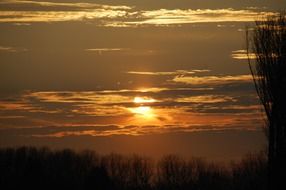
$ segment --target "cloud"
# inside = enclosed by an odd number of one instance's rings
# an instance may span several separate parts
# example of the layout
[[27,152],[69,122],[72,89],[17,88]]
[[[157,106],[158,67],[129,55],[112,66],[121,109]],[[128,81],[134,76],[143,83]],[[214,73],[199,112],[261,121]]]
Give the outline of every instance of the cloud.
[[132,98],[120,95],[114,94],[99,94],[95,92],[97,91],[79,91],[81,92],[73,91],[41,91],[37,92],[33,92],[23,95],[27,98],[35,98],[43,102],[47,102],[68,103],[87,103],[102,104],[110,102],[116,102],[120,103],[128,102],[132,102],[133,100]]
[[183,83],[193,85],[223,85],[233,83],[247,83],[252,82],[252,76],[250,75],[228,75],[224,76],[177,76],[171,80],[174,82],[179,83]]
[[85,51],[96,51],[100,52],[109,51],[116,51],[129,50],[125,48],[92,48],[90,49],[85,49]]
[[234,59],[242,60],[255,59],[258,57],[253,53],[247,53],[247,50],[235,50],[237,51],[232,51],[231,57]]
[[14,119],[25,118],[25,116],[15,115],[11,115],[9,116],[0,116],[0,119]]
[[[60,108],[64,106],[66,108],[65,113],[66,114],[74,115],[75,117],[83,115],[90,116],[114,117],[128,114],[124,107],[129,105],[129,106],[133,104],[133,97],[120,95],[115,93],[107,94],[109,93],[104,93],[100,94],[95,91],[83,91],[79,92],[73,91],[42,91],[38,92],[33,92],[23,95],[25,99],[30,101],[32,103],[36,103],[37,105],[48,104],[46,105],[52,104],[56,104]],[[45,113],[57,113],[57,108],[53,108]],[[29,112],[37,111],[41,112],[41,109],[33,109]]]
[[7,5],[21,5],[24,7],[28,7],[24,5],[33,5],[45,7],[50,8],[56,7],[61,8],[61,7],[64,8],[68,7],[69,8],[73,8],[92,9],[97,8],[112,9],[116,10],[117,9],[128,10],[132,8],[128,6],[117,5],[117,6],[97,4],[95,3],[75,3],[77,2],[70,3],[56,2],[38,1],[34,1],[16,0],[5,0],[1,2],[0,1],[0,5],[4,6]]
[[0,46],[0,52],[12,52],[10,53],[22,52],[29,51],[25,48],[15,47],[4,46]]
[[141,93],[154,92],[159,92],[169,90],[169,88],[165,87],[149,87],[151,88],[146,88],[130,89],[126,89],[110,90],[105,90],[97,91],[97,93],[102,94],[108,94],[111,93],[109,94],[117,93],[115,94],[130,93],[132,94],[135,93],[143,92]]
[[197,73],[210,72],[210,70],[202,69],[201,70],[197,69],[195,70],[184,70],[168,71],[162,72],[162,71],[160,72],[156,71],[158,72],[150,71],[130,71],[126,72],[129,74],[144,75],[156,75],[154,76],[159,75],[157,76],[164,75],[186,75],[193,74]]
[[189,125],[160,125],[162,126],[154,125],[146,125],[142,126],[132,125],[86,125],[64,126],[54,126],[36,127],[4,128],[0,129],[0,135],[4,135],[9,136],[12,134],[17,137],[31,137],[42,138],[46,137],[55,138],[61,138],[71,136],[89,136],[98,137],[115,136],[122,135],[135,136],[144,135],[159,134],[179,132],[191,132],[214,131],[237,130],[260,130],[260,128],[256,127],[249,128],[244,126],[237,123],[232,125],[221,125],[217,124],[203,125],[199,124]]
[[28,23],[13,23],[13,25],[18,26],[30,26],[32,24]]
[[[99,116],[106,117],[114,117],[124,115],[129,115],[127,114],[125,109],[122,105],[120,106],[112,105],[106,106],[108,105],[103,106],[94,104],[77,104],[72,107],[75,107],[70,110],[72,114],[79,115]],[[114,103],[117,104],[119,103]],[[111,102],[110,104],[112,104]]]
[[94,52],[100,55],[104,55],[102,54],[107,53],[110,55],[112,53],[116,54],[117,55],[124,55],[141,56],[158,54],[158,51],[153,50],[149,49],[140,49],[122,48],[89,48],[84,50],[91,53]]
[[[252,79],[250,75],[237,75],[231,76],[213,75],[209,76],[199,75],[209,70],[176,70],[169,73],[151,73],[157,75],[165,75],[170,76],[170,80],[180,78],[178,81],[168,82],[164,85],[156,87],[132,89],[116,89],[110,90],[106,89],[91,91],[26,91],[12,97],[6,96],[0,98],[0,115],[2,115],[0,126],[5,127],[10,126],[12,127],[31,126],[63,125],[67,126],[100,124],[105,125],[134,125],[138,126],[155,125],[159,128],[168,125],[175,125],[180,126],[191,125],[205,125],[209,124],[222,125],[231,125],[241,116],[248,117],[249,120],[243,121],[245,125],[250,125],[251,120],[260,117],[259,109],[255,107],[244,107],[247,106],[254,106],[258,104],[254,89],[247,91],[247,95],[242,94],[246,91],[241,90],[241,85],[245,86],[249,86]],[[130,133],[139,134],[138,130],[142,132],[139,128],[133,131],[124,131],[125,134]],[[182,87],[181,83],[191,87]],[[152,130],[157,131],[154,127]],[[81,131],[79,134],[84,135]],[[196,84],[193,86],[188,84]]]
[[[131,7],[118,5],[118,6],[100,4],[92,3],[67,3],[51,2],[31,1],[27,1],[7,0],[9,1],[0,2],[1,7],[0,16],[0,22],[13,23],[18,23],[49,22],[77,21],[92,20],[96,20],[117,18],[125,17]],[[97,24],[101,24],[100,20]]]
[[127,51],[131,49],[127,48],[88,48],[90,49],[85,49],[85,51],[90,52],[95,52],[99,54],[100,55],[101,55],[105,52],[114,52]]
[[116,131],[119,129],[125,128],[123,126],[111,125],[77,125],[71,126],[73,125],[67,126],[63,126],[60,125],[56,126],[51,126],[37,127],[39,126],[31,127],[22,127],[14,128],[0,129],[0,132],[10,131],[11,132],[13,131],[14,134],[25,136],[44,137],[60,137],[72,135],[90,135],[97,134],[99,137],[103,133],[107,132]]
[[125,24],[134,25],[166,25],[179,24],[198,23],[202,23],[225,22],[249,22],[253,21],[262,15],[268,14],[275,14],[271,12],[259,12],[252,10],[235,10],[230,8],[228,9],[196,9],[198,10],[190,9],[183,10],[181,9],[175,9],[171,10],[165,9],[146,11],[142,11],[141,16],[143,19],[139,21],[135,21],[125,22]]
[[174,72],[157,72],[143,71],[129,71],[126,73],[130,74],[141,75],[174,75]]
[[251,53],[247,53],[247,50],[235,50],[237,51],[233,51],[231,56],[233,57],[231,58],[242,60],[248,59],[253,60],[257,59],[258,57],[263,58],[270,57],[274,58],[278,58],[279,57],[278,55],[273,53],[270,55],[259,54]]
[[198,103],[202,104],[207,103],[219,103],[231,101],[232,102],[238,101],[234,98],[229,96],[219,95],[202,95],[200,96],[195,96],[180,98],[176,99],[177,102],[194,103]]
[[243,105],[237,104],[219,105],[215,104],[211,106],[208,103],[207,107],[205,104],[202,104],[197,106],[193,109],[189,110],[190,112],[194,112],[194,110],[199,113],[210,114],[217,114],[217,113],[233,115],[247,115],[252,117],[249,118],[254,119],[256,118],[253,118],[252,114],[259,116],[258,118],[261,117],[257,114],[260,114],[262,109],[263,108],[259,105]]
[[106,19],[123,17],[126,15],[126,11],[122,10],[114,10],[98,9],[94,9],[96,10],[88,11],[1,11],[0,14],[0,22],[9,23],[17,23],[24,22],[28,23],[39,22],[53,22],[74,21],[83,21],[101,19],[105,18]]
[[229,8],[230,9],[169,9],[147,10],[138,10],[137,8],[123,5],[110,5],[91,3],[67,3],[51,2],[29,1],[15,1],[11,0],[2,2],[0,4],[2,6],[0,14],[0,22],[16,23],[51,22],[76,21],[86,21],[94,23],[100,26],[113,27],[134,27],[148,25],[158,26],[163,25],[167,26],[170,25],[176,25],[196,23],[205,23],[238,22],[250,22],[256,19],[261,15],[269,14],[270,15],[276,14],[272,12],[261,12],[256,9],[251,9],[237,10]]
[[4,111],[15,110],[31,110],[35,108],[30,105],[24,102],[20,101],[0,101],[0,110],[6,110]]

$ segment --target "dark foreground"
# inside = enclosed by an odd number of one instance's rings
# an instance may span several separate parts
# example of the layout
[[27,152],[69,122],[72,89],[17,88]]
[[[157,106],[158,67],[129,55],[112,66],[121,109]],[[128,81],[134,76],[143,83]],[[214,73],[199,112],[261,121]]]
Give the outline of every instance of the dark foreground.
[[59,151],[53,151],[47,148],[41,148],[24,147],[20,148],[10,148],[0,149],[0,189],[95,189],[93,190],[110,189],[114,190],[118,189],[147,190],[168,189],[209,190],[207,189],[216,190],[220,189],[227,190],[262,190],[267,188],[267,164],[266,157],[262,154],[249,155],[243,159],[238,163],[233,163],[228,167],[221,166],[223,165],[210,163],[198,158],[194,158],[187,160],[182,159],[175,155],[168,155],[156,162],[148,158],[135,155],[131,156],[124,156],[117,154],[113,154],[101,156],[91,151],[76,152],[68,149]]

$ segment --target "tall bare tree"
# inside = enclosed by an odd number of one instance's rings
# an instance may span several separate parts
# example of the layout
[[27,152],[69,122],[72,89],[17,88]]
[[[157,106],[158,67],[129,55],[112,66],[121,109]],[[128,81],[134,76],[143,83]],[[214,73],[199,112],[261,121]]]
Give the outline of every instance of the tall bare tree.
[[257,92],[265,111],[267,120],[268,150],[269,182],[269,189],[279,190],[280,189],[286,189],[286,111],[286,14],[285,12],[277,14],[265,16],[265,17],[255,22],[254,30],[247,30],[247,49],[249,65],[254,81]]

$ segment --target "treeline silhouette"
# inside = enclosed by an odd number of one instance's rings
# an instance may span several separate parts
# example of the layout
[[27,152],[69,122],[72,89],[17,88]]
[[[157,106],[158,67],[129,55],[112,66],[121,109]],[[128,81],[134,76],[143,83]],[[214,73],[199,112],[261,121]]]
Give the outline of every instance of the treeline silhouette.
[[170,189],[206,190],[210,189],[215,190],[225,189],[232,190],[253,190],[257,189],[262,190],[267,188],[267,162],[265,154],[261,153],[248,155],[239,162],[232,162],[227,168],[221,164],[210,163],[200,158],[183,159],[176,155],[167,155],[163,157],[158,161],[154,161],[149,158],[137,155],[125,156],[118,154],[100,155],[92,151],[86,151],[76,152],[70,149],[58,150],[57,151],[46,148],[24,147],[18,148],[4,148],[0,149],[0,189],[78,189],[89,189],[135,190],[172,190]]

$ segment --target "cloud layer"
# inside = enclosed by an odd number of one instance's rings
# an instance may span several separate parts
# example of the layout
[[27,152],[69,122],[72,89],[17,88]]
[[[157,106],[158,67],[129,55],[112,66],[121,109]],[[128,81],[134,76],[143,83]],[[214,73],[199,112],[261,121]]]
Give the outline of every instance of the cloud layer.
[[[164,26],[173,25],[177,25],[195,23],[232,22],[247,22],[252,21],[262,15],[275,13],[260,11],[257,9],[248,9],[236,10],[231,8],[225,9],[168,9],[146,10],[142,10],[132,6],[116,5],[108,5],[92,3],[72,3],[50,2],[9,0],[1,2],[0,22],[5,23],[23,23],[46,22],[55,22],[78,21],[90,22],[101,26],[118,27],[133,27],[151,25],[166,25]],[[13,7],[13,11],[11,11],[11,7]]]
[[[212,75],[211,71],[207,70],[191,70],[187,71],[179,70],[174,71],[142,72],[129,71],[125,73],[128,75],[150,75],[162,77],[166,77],[167,86],[149,88],[87,91],[26,91],[13,98],[9,97],[2,97],[0,107],[1,119],[1,128],[5,129],[12,128],[34,128],[31,135],[37,137],[42,137],[46,136],[55,137],[86,135],[95,136],[126,135],[138,135],[160,133],[166,133],[171,131],[186,132],[213,130],[242,129],[251,130],[255,130],[261,126],[261,108],[259,104],[254,90],[250,88],[249,92],[242,87],[246,85],[252,85],[252,78],[248,75]],[[189,87],[180,87],[180,84],[186,85]]]

